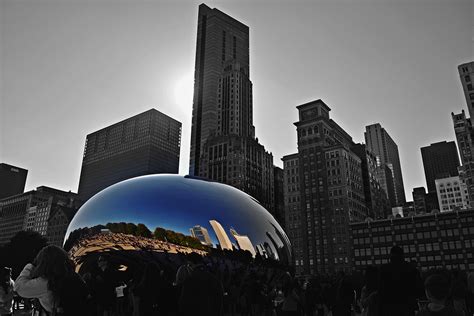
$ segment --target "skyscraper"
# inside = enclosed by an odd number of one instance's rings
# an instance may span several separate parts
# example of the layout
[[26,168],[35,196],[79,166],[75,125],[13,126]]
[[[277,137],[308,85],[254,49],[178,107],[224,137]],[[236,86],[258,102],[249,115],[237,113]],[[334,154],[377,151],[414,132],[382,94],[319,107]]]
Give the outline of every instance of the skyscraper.
[[297,106],[299,113],[299,121],[294,124],[297,128],[298,148],[298,154],[284,156],[285,187],[285,201],[288,215],[287,220],[288,233],[294,249],[294,256],[296,272],[300,274],[312,274],[318,272],[334,272],[340,270],[349,271],[351,266],[351,246],[349,236],[349,223],[353,221],[361,221],[365,219],[367,214],[364,193],[361,160],[352,150],[354,144],[351,137],[335,122],[329,116],[330,109],[321,99]]
[[368,212],[367,216],[373,219],[386,219],[391,213],[390,201],[389,200],[387,194],[384,190],[378,179],[378,175],[381,171],[381,166],[378,166],[376,156],[368,150],[366,144],[357,144],[352,147],[352,150],[361,160],[362,175],[364,187],[365,202]]
[[388,166],[391,170],[392,174],[394,191],[392,196],[390,189],[391,185],[387,184],[387,179],[378,179],[383,186],[384,190],[388,195],[392,207],[397,206],[402,206],[406,202],[401,168],[399,154],[397,145],[383,127],[378,123],[377,123],[367,126],[366,125],[365,140],[369,150],[375,154],[379,159],[377,162],[379,166],[384,165]]
[[28,170],[7,164],[3,163],[0,163],[0,199],[19,194],[22,194],[24,191]]
[[79,196],[84,202],[95,194],[107,187],[123,180],[143,175],[161,173],[178,173],[181,135],[181,123],[154,109],[152,109],[87,135],[83,159],[78,192]]
[[249,27],[220,11],[201,4],[199,8],[198,27],[195,72],[195,79],[191,138],[190,165],[189,173],[231,185],[253,196],[267,209],[274,214],[274,196],[273,157],[257,140],[253,124],[252,83],[249,76]]
[[463,89],[470,117],[472,118],[474,114],[474,61],[468,63],[462,64],[458,66],[458,70]]
[[210,220],[209,222],[211,225],[219,242],[220,249],[225,250],[225,249],[229,250],[233,250],[233,247],[231,242],[225,230],[220,223],[216,220]]
[[198,239],[203,244],[208,246],[212,246],[212,242],[209,235],[208,231],[206,228],[199,225],[195,225],[194,227],[190,228],[190,230],[191,236],[192,236]]
[[[241,124],[250,119],[252,114],[251,95],[249,76],[249,28],[245,25],[215,8],[212,9],[202,3],[199,7],[194,83],[194,89],[190,161],[190,175],[200,175],[200,162],[205,143],[209,136],[218,130],[218,102],[225,108],[225,114],[220,118],[224,123],[221,132],[230,131],[231,122],[227,121],[231,118],[237,120],[237,112],[244,114],[239,120]],[[232,84],[232,101],[236,100],[230,109],[230,104],[221,102],[228,102],[229,90]],[[237,103],[237,85],[241,88],[240,93],[245,92],[244,100],[240,94],[239,107]],[[248,133],[247,126],[239,126],[239,131],[243,134]],[[238,120],[232,123],[232,132],[236,131]]]
[[435,180],[438,179],[446,178],[458,175],[459,160],[455,142],[453,141],[449,142],[443,141],[421,148],[421,151],[426,181],[428,192],[436,192]]

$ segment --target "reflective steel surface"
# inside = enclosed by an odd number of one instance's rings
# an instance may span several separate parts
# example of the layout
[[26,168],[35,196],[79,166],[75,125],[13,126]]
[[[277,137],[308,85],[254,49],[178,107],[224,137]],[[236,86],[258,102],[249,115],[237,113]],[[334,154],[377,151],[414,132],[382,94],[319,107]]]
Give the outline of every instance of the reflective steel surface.
[[95,262],[99,254],[106,252],[108,256],[115,254],[131,262],[142,256],[159,253],[173,254],[194,252],[203,255],[218,249],[238,252],[243,249],[254,257],[277,260],[286,266],[291,260],[291,246],[288,238],[276,220],[252,197],[228,185],[177,175],[151,175],[131,179],[118,183],[98,193],[82,206],[69,225],[63,246],[79,267],[91,258]]

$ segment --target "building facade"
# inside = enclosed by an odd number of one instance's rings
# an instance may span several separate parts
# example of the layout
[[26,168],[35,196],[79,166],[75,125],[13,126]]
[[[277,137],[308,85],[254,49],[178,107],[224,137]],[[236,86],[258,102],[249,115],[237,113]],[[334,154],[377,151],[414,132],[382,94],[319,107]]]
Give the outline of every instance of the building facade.
[[424,271],[434,268],[460,269],[465,271],[474,269],[474,214],[473,210],[428,214],[411,217],[397,218],[386,220],[362,222],[351,224],[351,239],[353,246],[353,265],[356,270],[364,270],[367,265],[377,265],[388,263],[391,247],[397,245],[403,248],[406,260],[416,262],[419,268]]
[[[384,168],[383,164],[390,169],[391,178],[384,175],[387,173],[384,171],[379,173],[379,181],[382,185],[390,200],[392,207],[397,206],[402,206],[406,201],[401,167],[398,149],[397,145],[384,128],[378,123],[366,126],[365,139],[366,144],[369,150],[376,155],[378,167]],[[390,190],[393,186],[393,191]]]
[[199,241],[204,245],[213,247],[212,246],[212,242],[210,238],[208,230],[206,228],[199,225],[195,225],[194,227],[190,228],[190,232],[192,237],[199,239]]
[[100,191],[111,185],[127,179],[148,174],[167,173],[178,173],[181,135],[181,123],[154,109],[152,109],[87,135],[83,158],[78,193],[81,200],[86,201]]
[[471,123],[471,119],[466,117],[464,110],[459,114],[451,113],[455,133],[462,165],[458,168],[460,179],[465,185],[468,191],[469,199],[470,201],[474,201],[474,137],[474,131]]
[[0,200],[7,197],[24,193],[24,191],[28,170],[14,166],[4,163],[0,163]]
[[284,189],[284,173],[282,168],[275,166],[274,165],[273,170],[274,186],[273,184],[274,192],[274,205],[273,209],[275,218],[282,228],[285,228],[285,212]]
[[189,174],[202,177],[231,185],[249,194],[256,199],[275,216],[274,175],[273,157],[257,140],[253,123],[253,99],[249,68],[249,27],[220,11],[201,4],[199,8],[195,71],[195,78],[191,138],[190,163]]
[[469,209],[469,198],[467,190],[466,185],[461,181],[459,176],[454,176],[456,177],[451,177],[440,179],[435,180],[437,196],[439,203],[439,211],[444,212],[451,211],[461,209]]
[[61,205],[55,205],[50,213],[47,225],[47,231],[46,235],[49,244],[52,244],[61,247],[63,246],[64,238],[68,227],[76,212],[78,208]]
[[454,176],[458,176],[458,168],[460,165],[456,145],[454,141],[448,142],[444,141],[442,142],[434,143],[429,146],[423,147],[421,149],[422,158],[428,192],[436,192],[435,180]]
[[[349,222],[364,220],[367,214],[363,186],[361,160],[351,149],[354,145],[351,137],[335,122],[329,116],[330,109],[322,100],[318,100],[297,106],[299,113],[299,121],[294,124],[297,128],[298,146],[298,154],[283,158],[285,165],[285,177],[287,185],[298,188],[299,194],[299,202],[293,202],[296,195],[290,194],[290,188],[285,190],[288,219],[287,227],[296,224],[297,228],[289,229],[290,238],[294,249],[296,270],[301,274],[313,274],[317,272],[332,272],[340,270],[349,270],[351,266],[351,250],[347,242],[349,235]],[[298,167],[298,183],[290,183],[296,177],[290,172]],[[287,166],[297,158],[296,166],[291,166],[286,170]],[[299,228],[299,235],[294,235]],[[290,214],[293,219],[289,220]]]
[[7,243],[14,235],[20,231],[25,230],[35,231],[48,238],[48,224],[54,207],[60,205],[77,209],[77,195],[71,192],[67,192],[47,187],[42,186],[34,190],[0,200],[0,245]]
[[470,117],[472,118],[474,114],[474,61],[468,63],[462,64],[458,66],[458,71],[463,89]]
[[[240,85],[241,80],[246,81],[242,84],[240,92],[244,91],[244,86],[248,88],[249,80],[245,80],[249,75],[249,27],[216,9],[212,9],[202,3],[199,8],[195,67],[193,109],[192,117],[190,163],[189,174],[199,176],[201,168],[200,163],[201,157],[204,152],[204,145],[208,137],[217,130],[218,114],[218,97],[221,103],[228,98],[222,94],[227,90],[227,84]],[[223,70],[228,63],[235,66],[231,69]],[[232,115],[236,114],[237,106],[232,105]],[[237,78],[232,78],[235,72],[239,73],[239,84]],[[251,99],[241,101],[251,105]],[[237,100],[237,92],[234,91],[233,99]],[[251,96],[251,91],[246,91],[247,97]],[[226,104],[223,109],[230,109]],[[247,119],[252,114],[248,111]],[[218,95],[218,89],[221,93],[220,99]],[[224,115],[220,118],[225,121]],[[230,129],[230,125],[224,125]],[[233,124],[233,128],[238,127]]]
[[353,152],[361,159],[362,176],[363,180],[364,188],[365,203],[367,207],[367,217],[374,219],[386,219],[391,213],[390,201],[387,195],[379,181],[377,175],[382,167],[377,165],[377,160],[375,155],[367,149],[366,144],[357,144],[352,147]]
[[302,216],[303,216],[301,209],[301,198],[299,174],[299,154],[292,154],[283,157],[282,159],[284,168],[284,198],[285,220],[285,230],[292,244],[295,270],[296,274],[300,275],[304,273],[304,269],[303,261],[304,257]]

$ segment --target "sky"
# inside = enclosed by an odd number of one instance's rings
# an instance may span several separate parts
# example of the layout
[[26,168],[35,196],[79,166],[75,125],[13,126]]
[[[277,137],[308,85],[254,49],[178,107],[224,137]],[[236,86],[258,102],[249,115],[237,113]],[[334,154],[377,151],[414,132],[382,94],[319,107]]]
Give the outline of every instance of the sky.
[[[413,187],[426,186],[420,148],[436,142],[456,140],[450,115],[467,109],[457,69],[457,65],[474,60],[474,0],[319,0],[311,1],[285,0],[225,1],[205,2],[246,24],[250,29],[250,78],[253,83],[254,124],[259,141],[273,154],[274,164],[282,167],[281,157],[297,152],[295,123],[298,118],[296,106],[320,98],[332,109],[330,116],[353,137],[354,142],[364,142],[365,125],[380,123],[398,145],[407,200],[411,200]],[[77,193],[85,135],[152,108],[156,109],[182,122],[180,174],[187,174],[189,163],[193,84],[198,6],[203,1],[183,0],[168,1],[156,0],[0,0],[0,161],[29,170],[25,190],[31,190],[43,185]]]

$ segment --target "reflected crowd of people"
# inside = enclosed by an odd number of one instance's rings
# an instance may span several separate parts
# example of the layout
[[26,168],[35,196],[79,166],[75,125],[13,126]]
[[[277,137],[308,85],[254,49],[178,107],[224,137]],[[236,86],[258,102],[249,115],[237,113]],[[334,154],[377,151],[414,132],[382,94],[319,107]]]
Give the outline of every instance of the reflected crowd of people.
[[474,273],[467,271],[432,270],[422,273],[411,263],[404,260],[403,250],[396,246],[392,248],[389,262],[381,266],[367,266],[364,273],[342,273],[296,277],[277,261],[254,258],[246,251],[215,251],[204,257],[196,253],[176,254],[146,252],[133,262],[107,252],[103,252],[82,263],[78,273],[74,272],[74,265],[64,250],[54,246],[46,246],[38,255],[34,262],[27,265],[13,283],[11,272],[8,268],[1,270],[0,299],[0,315],[14,315],[14,294],[24,298],[21,303],[22,309],[31,309],[35,316],[54,315],[129,316],[154,315],[176,316],[187,315],[277,316],[296,315],[300,316],[405,315],[437,315],[472,316],[474,312]]

